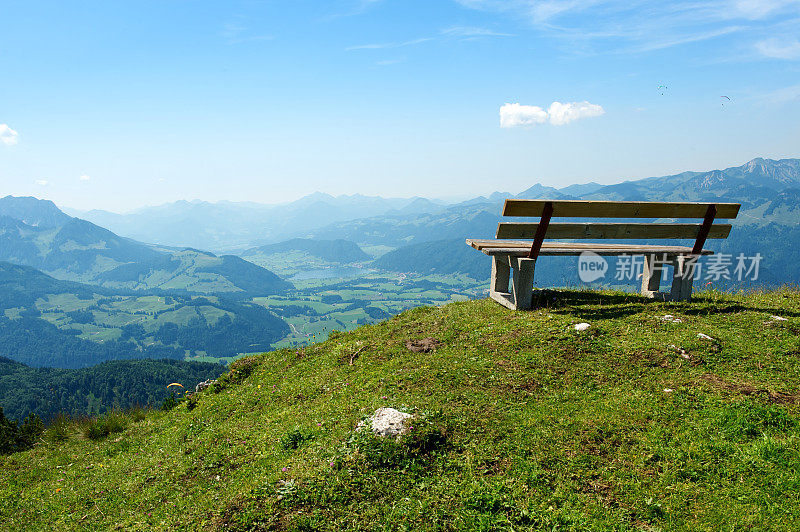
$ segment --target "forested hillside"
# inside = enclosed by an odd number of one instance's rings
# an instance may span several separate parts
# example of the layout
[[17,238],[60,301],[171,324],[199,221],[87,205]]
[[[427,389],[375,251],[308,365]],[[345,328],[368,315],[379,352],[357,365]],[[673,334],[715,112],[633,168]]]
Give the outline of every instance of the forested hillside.
[[450,239],[417,243],[401,247],[385,254],[373,262],[373,267],[384,270],[403,272],[435,273],[442,274],[464,273],[477,280],[482,279],[488,279],[491,271],[491,259],[484,255],[465,245],[464,239]]
[[101,414],[113,409],[125,409],[135,406],[158,406],[171,392],[167,390],[167,385],[174,382],[181,383],[185,390],[192,390],[198,382],[218,377],[227,367],[220,364],[166,360],[113,361],[81,369],[32,368],[0,356],[0,404],[6,417],[20,421],[32,412],[47,422],[59,414],[75,417]]
[[313,256],[330,262],[341,263],[350,263],[369,260],[369,256],[354,242],[342,239],[330,240],[321,240],[296,238],[282,242],[253,248],[242,253],[242,257],[249,258],[256,255],[267,255],[283,253],[290,251],[301,251]]

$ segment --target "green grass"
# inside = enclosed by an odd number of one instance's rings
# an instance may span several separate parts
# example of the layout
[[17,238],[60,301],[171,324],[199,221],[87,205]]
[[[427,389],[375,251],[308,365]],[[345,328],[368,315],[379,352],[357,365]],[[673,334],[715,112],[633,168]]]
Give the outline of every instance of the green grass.
[[[281,530],[489,530],[564,529],[670,530],[799,529],[800,513],[800,291],[787,289],[749,294],[700,293],[692,304],[666,304],[618,292],[544,292],[531,312],[513,312],[485,300],[414,309],[385,322],[334,335],[329,341],[298,350],[280,350],[235,362],[222,384],[200,394],[192,411],[183,403],[169,412],[154,412],[97,441],[64,427],[31,450],[0,458],[0,528],[12,530],[58,529]],[[353,431],[359,420],[385,405],[417,414],[411,434],[395,443]],[[411,353],[404,342],[430,336],[442,342],[434,353]],[[590,330],[576,333],[574,323],[590,322]],[[683,320],[678,324],[661,319],[666,313]]]
[[121,432],[126,428],[128,421],[128,417],[123,413],[116,411],[112,411],[96,418],[85,421],[82,428],[82,432],[85,437],[91,440],[99,440],[112,434]]

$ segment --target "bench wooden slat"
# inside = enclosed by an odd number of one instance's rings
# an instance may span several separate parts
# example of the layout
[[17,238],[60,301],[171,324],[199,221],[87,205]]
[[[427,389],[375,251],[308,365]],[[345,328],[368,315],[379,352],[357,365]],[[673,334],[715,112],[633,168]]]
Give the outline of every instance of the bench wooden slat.
[[[550,223],[546,235],[548,239],[696,239],[701,229],[701,224],[636,223]],[[513,238],[534,238],[539,227],[539,223],[503,222],[498,225],[496,238],[500,239]],[[716,224],[711,226],[707,238],[727,238],[731,230],[731,224]]]
[[[710,203],[657,202],[552,200],[553,210],[553,217],[619,218],[704,218]],[[507,216],[541,217],[543,213],[545,204],[549,200],[506,199],[502,215]],[[736,203],[715,203],[717,210],[716,219],[732,219],[737,217],[740,205]]]
[[[579,255],[584,252],[589,251],[602,255],[617,255],[624,254],[635,255],[666,254],[672,256],[692,254],[692,247],[680,246],[588,243],[574,243],[544,242],[539,255]],[[466,244],[488,255],[505,255],[524,256],[529,252],[531,241],[493,240],[467,239]],[[713,254],[711,250],[704,249],[701,254],[706,255]]]

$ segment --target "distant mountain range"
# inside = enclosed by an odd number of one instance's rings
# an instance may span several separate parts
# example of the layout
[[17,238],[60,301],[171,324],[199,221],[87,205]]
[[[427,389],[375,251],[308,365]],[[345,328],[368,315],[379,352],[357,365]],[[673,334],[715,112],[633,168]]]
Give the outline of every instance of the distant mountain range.
[[122,235],[142,241],[167,246],[188,246],[215,251],[243,250],[261,245],[276,243],[331,223],[387,214],[412,214],[441,211],[443,207],[440,203],[422,198],[388,198],[364,196],[359,194],[334,197],[324,193],[314,193],[287,204],[270,205],[242,202],[224,202],[180,201],[154,207],[143,208],[127,214],[118,214],[100,210],[70,212],[79,217],[93,222]]
[[268,270],[231,255],[219,257],[208,252],[187,248],[176,250],[151,246],[116,234],[91,222],[66,215],[51,202],[32,198],[8,197],[0,199],[0,260],[31,266],[62,280],[77,281],[120,290],[153,290],[249,296],[282,293],[292,288],[291,283],[283,280]]
[[[323,239],[341,238],[371,245],[382,244],[399,248],[376,261],[376,266],[398,271],[478,273],[485,258],[473,250],[474,259],[457,250],[464,238],[494,238],[504,198],[573,199],[630,201],[682,201],[737,202],[743,205],[729,239],[709,243],[708,247],[726,253],[762,253],[765,257],[762,263],[760,283],[773,285],[800,281],[800,180],[800,159],[771,160],[755,159],[742,166],[706,172],[688,172],[603,186],[595,184],[578,185],[557,189],[537,184],[517,195],[498,192],[448,207],[440,212],[420,214],[414,216],[386,215],[332,224],[309,233],[309,237]],[[545,265],[557,261],[550,259],[537,268],[537,278],[546,280],[549,274],[554,280],[561,275],[558,268],[552,269]],[[440,241],[440,246],[426,244]]]
[[[195,249],[167,247],[193,245],[203,249],[239,248],[238,255],[267,268],[279,268],[279,254],[291,251],[335,263],[367,262],[368,258],[358,245],[400,248],[425,242],[493,237],[504,198],[682,201],[735,201],[743,204],[730,240],[714,244],[726,249],[760,227],[781,226],[785,238],[791,238],[800,221],[800,159],[773,160],[758,158],[740,166],[704,172],[687,172],[608,185],[592,183],[556,188],[536,184],[517,194],[498,192],[451,205],[420,198],[386,198],[357,195],[335,197],[318,192],[287,204],[177,202],[121,215],[100,211],[83,213],[86,217],[119,232],[125,237],[85,220],[69,217],[49,201],[7,197],[0,200],[0,259],[30,265],[61,279],[79,281],[116,289],[137,290],[184,290],[197,293],[257,295],[288,291],[292,286],[266,269],[231,255],[219,256]],[[772,251],[776,263],[785,264],[786,242],[777,242]],[[414,262],[400,259],[401,250],[375,266],[386,267],[390,258],[395,265]],[[420,248],[408,248],[409,257],[420,257]],[[761,240],[779,231],[759,231]],[[464,271],[477,268],[465,262]],[[132,238],[161,245],[146,245]]]
[[[361,244],[378,241],[385,236],[392,242],[382,241],[384,245],[401,245],[423,240],[454,238],[457,225],[466,222],[460,229],[471,229],[481,222],[476,212],[486,212],[495,220],[503,200],[510,197],[523,198],[679,201],[730,201],[742,203],[743,209],[736,223],[763,225],[773,222],[792,226],[800,218],[797,203],[800,198],[800,159],[773,160],[758,158],[740,166],[704,172],[685,172],[673,175],[647,178],[609,185],[593,183],[571,185],[558,189],[537,183],[520,193],[496,192],[461,202],[448,204],[423,198],[387,198],[358,195],[332,197],[327,194],[315,193],[284,205],[265,205],[253,203],[183,201],[141,209],[129,214],[116,214],[104,211],[70,212],[119,234],[141,241],[167,246],[189,246],[208,250],[241,253],[245,250],[298,237],[329,240],[344,239]],[[43,213],[37,218],[48,219]],[[486,225],[491,225],[487,216]]]

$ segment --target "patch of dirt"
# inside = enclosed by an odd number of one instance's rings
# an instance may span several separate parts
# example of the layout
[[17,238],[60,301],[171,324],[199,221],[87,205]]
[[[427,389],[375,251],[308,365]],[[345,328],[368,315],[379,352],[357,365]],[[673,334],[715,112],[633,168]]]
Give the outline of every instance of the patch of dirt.
[[351,348],[349,352],[344,353],[340,356],[338,360],[341,365],[348,365],[353,366],[355,360],[359,358],[363,351],[371,346],[366,345],[362,345],[362,342],[358,342],[355,347]]
[[772,391],[766,388],[761,388],[745,383],[734,383],[726,381],[715,374],[709,373],[701,376],[701,379],[719,389],[747,396],[762,395],[771,402],[779,404],[796,404],[800,403],[800,395],[776,391]]
[[522,383],[515,387],[518,389],[530,393],[537,391],[541,388],[541,384],[536,381],[532,379],[527,379]]
[[511,459],[506,457],[494,457],[486,460],[479,466],[476,468],[485,475],[497,475],[509,471],[512,465]]
[[406,348],[411,351],[416,353],[423,352],[427,353],[437,350],[435,349],[443,343],[431,337],[427,337],[419,340],[407,340],[405,343]]

